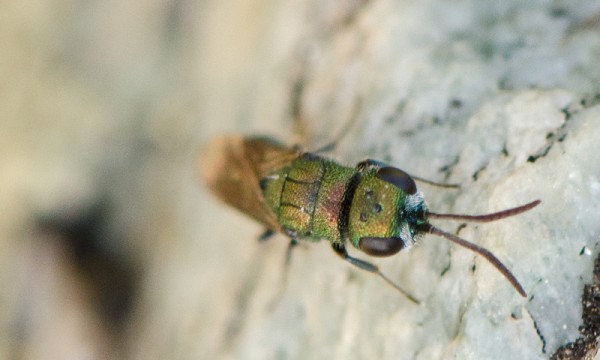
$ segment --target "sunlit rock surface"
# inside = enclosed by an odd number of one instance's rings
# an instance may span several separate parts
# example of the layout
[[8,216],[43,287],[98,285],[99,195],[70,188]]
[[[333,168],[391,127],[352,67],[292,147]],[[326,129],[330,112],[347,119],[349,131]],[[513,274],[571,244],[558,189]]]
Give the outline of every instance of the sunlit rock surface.
[[[593,264],[600,251],[600,141],[600,6],[593,0],[559,3],[509,1],[501,2],[295,1],[135,2],[60,2],[48,0],[12,2],[0,6],[0,109],[0,203],[3,213],[0,223],[0,358],[270,359],[544,359],[581,336],[583,286],[593,283]],[[474,214],[497,211],[541,198],[541,205],[522,215],[487,224],[436,221],[436,226],[490,249],[510,268],[529,294],[523,299],[486,260],[444,240],[425,235],[415,248],[376,262],[388,276],[422,300],[416,306],[374,276],[351,268],[334,254],[326,242],[295,248],[286,283],[282,288],[286,240],[281,234],[262,244],[255,240],[264,229],[215,200],[200,184],[197,165],[200,147],[222,133],[262,133],[312,150],[328,142],[350,121],[353,125],[330,155],[350,167],[367,157],[385,161],[412,174],[435,181],[461,184],[460,190],[419,184],[432,211]],[[585,348],[591,357],[596,346],[591,340]]]

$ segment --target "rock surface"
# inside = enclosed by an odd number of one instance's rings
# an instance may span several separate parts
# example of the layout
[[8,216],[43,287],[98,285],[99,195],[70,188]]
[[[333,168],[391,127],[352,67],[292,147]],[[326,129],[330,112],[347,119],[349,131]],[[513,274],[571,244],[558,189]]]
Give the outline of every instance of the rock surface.
[[[581,336],[583,286],[593,283],[594,261],[600,252],[600,94],[600,8],[596,1],[483,3],[479,1],[291,1],[137,2],[135,7],[125,2],[26,1],[0,5],[0,77],[0,148],[4,157],[0,165],[0,289],[0,358],[48,358],[49,354],[59,358],[412,359],[544,359]],[[333,254],[326,242],[301,245],[294,252],[285,287],[281,287],[286,240],[281,234],[259,244],[260,226],[216,201],[199,183],[196,166],[199,149],[213,137],[227,132],[266,134],[313,149],[329,142],[349,121],[353,125],[331,156],[349,166],[367,157],[382,160],[423,178],[462,185],[454,190],[419,184],[432,211],[471,214],[493,212],[541,198],[542,204],[524,215],[481,225],[436,221],[437,226],[490,249],[512,270],[529,294],[522,299],[502,276],[482,258],[439,238],[425,236],[416,248],[377,262],[386,274],[423,301],[414,305],[377,278],[352,268]],[[592,359],[598,345],[588,335],[587,355]]]

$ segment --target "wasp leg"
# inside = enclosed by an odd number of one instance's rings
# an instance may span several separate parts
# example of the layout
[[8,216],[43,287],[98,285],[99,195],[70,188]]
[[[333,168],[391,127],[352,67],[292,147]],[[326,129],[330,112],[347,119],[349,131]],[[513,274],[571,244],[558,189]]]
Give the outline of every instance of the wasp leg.
[[335,252],[346,261],[359,268],[378,275],[390,285],[407,297],[411,301],[417,304],[421,303],[415,298],[415,297],[401,288],[393,282],[382,273],[377,266],[373,264],[357,258],[350,256],[347,251],[344,245],[340,243],[333,243],[332,247]]
[[289,267],[291,262],[291,257],[293,249],[297,246],[298,246],[299,242],[297,239],[293,238],[289,240],[291,241],[290,242],[286,251],[286,255],[285,262],[284,266],[285,266],[284,270],[287,278],[287,272],[289,271]]
[[[371,169],[378,169],[389,166],[389,165],[380,161],[371,159],[365,159],[357,164],[356,168],[360,171],[363,171]],[[445,188],[460,188],[460,184],[455,184],[441,183],[433,181],[412,175],[410,175],[414,180],[430,185]]]
[[414,176],[411,175],[412,178],[417,181],[430,185],[438,187],[447,188],[460,188],[460,185],[458,184],[446,183],[442,183],[436,182],[422,178]]
[[295,238],[290,238],[290,241],[286,253],[283,272],[282,273],[278,291],[277,291],[275,296],[273,297],[269,303],[268,307],[271,311],[278,305],[287,287],[287,283],[288,279],[289,269],[291,262],[291,257],[293,250],[300,242]]
[[334,150],[343,138],[347,136],[351,129],[354,127],[358,120],[358,117],[362,108],[362,99],[359,97],[356,101],[353,109],[350,118],[342,128],[339,133],[335,136],[331,142],[322,146],[314,153],[329,152]]
[[275,231],[271,229],[267,229],[258,237],[258,241],[263,242],[269,240],[275,233]]
[[383,167],[390,166],[389,165],[383,162],[377,160],[371,159],[366,159],[364,160],[359,162],[356,167],[359,171],[363,171],[368,169],[371,168],[378,169]]
[[[340,130],[333,138],[330,142],[323,145],[310,152],[316,154],[330,152],[336,149],[336,148],[343,138],[347,136],[351,129],[356,125],[360,111],[362,107],[362,99],[358,98],[355,102],[354,108],[353,108],[350,119],[346,122]],[[302,124],[302,121],[306,119],[301,115],[300,111],[297,111],[295,119],[297,123],[297,129],[304,130],[303,134],[306,138],[308,132],[306,124]]]

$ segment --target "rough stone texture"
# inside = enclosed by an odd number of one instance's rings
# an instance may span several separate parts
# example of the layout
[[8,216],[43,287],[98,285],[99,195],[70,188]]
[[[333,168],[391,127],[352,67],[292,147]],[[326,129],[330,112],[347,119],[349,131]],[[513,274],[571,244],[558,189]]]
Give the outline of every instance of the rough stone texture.
[[568,359],[579,358],[592,359],[595,353],[597,355],[600,337],[600,256],[594,261],[594,276],[593,283],[585,285],[582,298],[583,316],[583,324],[580,328],[581,336],[576,340],[562,346],[553,354],[551,359]]
[[[29,0],[0,4],[0,152],[0,206],[0,358],[65,358],[418,359],[544,359],[581,336],[583,290],[592,281],[593,264],[600,251],[600,160],[600,4],[596,1],[364,1],[254,1],[170,2],[154,0],[127,2]],[[418,247],[378,262],[386,274],[423,301],[416,307],[377,278],[351,268],[334,255],[326,242],[300,246],[294,253],[285,289],[281,285],[286,240],[280,235],[265,243],[255,241],[262,228],[217,202],[197,181],[197,150],[213,136],[227,132],[263,133],[313,148],[328,142],[353,117],[356,123],[331,156],[349,165],[368,157],[383,160],[424,178],[461,184],[459,191],[421,185],[432,211],[483,214],[542,198],[540,207],[517,217],[483,225],[435,222],[438,226],[491,249],[517,276],[530,295],[524,300],[484,259],[440,239],[425,236]]]

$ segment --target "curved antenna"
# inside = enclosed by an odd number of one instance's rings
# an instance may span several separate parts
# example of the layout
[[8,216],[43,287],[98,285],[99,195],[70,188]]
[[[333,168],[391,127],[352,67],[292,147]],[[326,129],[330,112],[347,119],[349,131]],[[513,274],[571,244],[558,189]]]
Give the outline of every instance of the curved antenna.
[[488,214],[480,215],[445,214],[434,213],[427,211],[426,213],[426,217],[433,218],[445,219],[454,220],[464,220],[478,222],[490,222],[494,221],[519,214],[529,210],[535,207],[541,203],[539,199],[518,207],[512,208],[497,212]]
[[491,252],[485,248],[465,240],[453,234],[441,230],[430,224],[425,224],[424,230],[432,234],[446,239],[459,245],[469,249],[474,252],[479,254],[488,260],[513,286],[520,295],[527,298],[527,294],[516,278],[506,266]]

